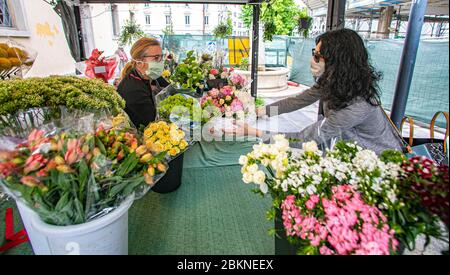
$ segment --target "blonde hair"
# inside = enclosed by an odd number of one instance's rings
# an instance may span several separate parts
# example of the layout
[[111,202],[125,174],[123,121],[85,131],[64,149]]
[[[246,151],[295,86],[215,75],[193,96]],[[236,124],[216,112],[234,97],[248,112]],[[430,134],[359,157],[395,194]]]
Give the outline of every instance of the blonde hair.
[[161,46],[161,45],[158,40],[154,38],[144,37],[136,41],[133,45],[130,51],[131,57],[131,61],[127,63],[123,69],[122,68],[121,79],[122,79],[127,75],[129,74],[131,70],[135,68],[137,62],[135,61],[143,58],[146,49],[151,46]]

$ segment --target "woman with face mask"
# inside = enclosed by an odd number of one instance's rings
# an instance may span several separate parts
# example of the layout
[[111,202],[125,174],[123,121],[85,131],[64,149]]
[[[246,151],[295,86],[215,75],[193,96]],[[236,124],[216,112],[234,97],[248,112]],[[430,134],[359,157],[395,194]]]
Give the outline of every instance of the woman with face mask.
[[132,47],[130,52],[131,56],[131,61],[127,63],[122,72],[121,81],[117,88],[118,92],[126,102],[125,111],[137,128],[141,125],[147,126],[150,122],[155,120],[156,116],[156,109],[154,97],[161,89],[169,85],[169,84],[161,75],[164,69],[163,55],[160,44],[156,39],[144,37],[135,42]]
[[[313,140],[319,143],[328,143],[331,139],[336,138],[355,141],[361,146],[379,153],[386,149],[402,149],[402,142],[380,107],[380,94],[377,83],[380,77],[369,62],[369,56],[362,39],[355,31],[347,29],[341,29],[323,33],[316,41],[316,47],[312,50],[311,71],[317,82],[311,88],[296,96],[279,101],[258,110],[258,115],[276,115],[271,110],[277,110],[276,114],[280,114],[292,112],[312,104],[321,99],[323,103],[324,116],[298,133],[287,133],[287,137],[303,142]],[[238,124],[235,129],[226,132],[241,135],[255,135],[267,139],[270,135],[245,124]],[[292,145],[296,147],[301,145],[297,143]]]

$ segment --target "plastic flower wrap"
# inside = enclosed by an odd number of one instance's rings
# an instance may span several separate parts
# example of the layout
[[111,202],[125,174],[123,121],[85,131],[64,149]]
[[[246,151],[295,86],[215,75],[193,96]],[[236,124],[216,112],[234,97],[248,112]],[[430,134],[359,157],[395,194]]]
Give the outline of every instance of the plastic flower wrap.
[[72,116],[78,123],[73,125],[83,124],[83,128],[78,128],[60,130],[52,123],[33,130],[26,139],[13,150],[3,151],[0,157],[0,184],[14,199],[22,201],[38,214],[44,222],[56,225],[67,225],[84,223],[108,213],[118,207],[123,200],[134,193],[136,199],[144,195],[164,174],[167,169],[167,164],[163,162],[163,155],[152,155],[147,149],[145,145],[140,145],[134,129],[128,128],[122,117],[114,118],[103,117],[98,124],[96,118],[93,114],[85,116]]
[[116,68],[118,64],[118,57],[115,55],[108,57],[100,57],[104,53],[98,49],[94,49],[89,59],[85,61],[86,67],[85,71],[85,75],[89,78],[97,78],[101,79],[105,82],[107,82],[114,76]]
[[[243,182],[259,185],[259,190],[254,190],[263,194],[270,193],[274,199],[273,210],[279,209],[282,202],[293,195],[295,207],[299,207],[299,219],[289,225],[289,230],[296,224],[294,232],[299,231],[298,223],[309,216],[317,220],[326,207],[325,202],[316,214],[309,213],[316,203],[338,199],[335,187],[347,186],[351,187],[351,197],[364,204],[359,204],[358,213],[362,213],[363,209],[372,209],[378,218],[368,222],[376,224],[383,214],[386,219],[385,223],[390,229],[384,228],[383,232],[373,231],[376,236],[383,236],[384,240],[392,238],[391,229],[395,232],[395,239],[412,250],[417,236],[422,233],[427,237],[439,237],[443,234],[439,230],[438,220],[435,216],[448,206],[444,201],[448,196],[448,175],[447,184],[435,189],[445,192],[436,192],[434,198],[430,198],[430,184],[425,183],[431,179],[446,182],[441,171],[446,169],[432,167],[430,161],[413,159],[408,162],[402,153],[394,150],[385,150],[379,158],[373,151],[367,150],[352,142],[339,141],[332,148],[322,152],[314,141],[303,143],[301,150],[292,150],[289,146],[289,141],[281,135],[275,135],[273,144],[261,143],[253,146],[253,151],[240,157],[239,162],[242,166]],[[300,253],[343,254],[369,252],[356,247],[345,249],[328,244],[319,252],[319,240],[314,236],[305,238],[296,233],[290,235],[300,239],[302,248],[309,247]],[[425,199],[434,208],[426,210],[422,205]],[[386,254],[386,242],[383,240],[383,249],[375,250],[381,254]],[[313,246],[303,241],[313,241]],[[290,240],[298,244],[299,239]],[[295,219],[291,215],[286,220]],[[347,215],[354,215],[350,211]],[[348,210],[344,209],[343,215]],[[343,201],[346,205],[349,201]],[[441,206],[437,207],[439,201]]]
[[185,138],[185,132],[178,128],[176,124],[172,123],[168,123],[164,121],[157,121],[159,122],[150,123],[144,131],[144,142],[147,149],[158,154],[167,155],[170,160],[175,158],[186,150],[189,146],[189,144]]
[[0,43],[0,78],[6,78],[11,74],[21,70],[23,74],[27,72],[32,66],[37,56],[37,52],[31,48],[25,47],[18,43],[13,40],[7,40],[6,42]]

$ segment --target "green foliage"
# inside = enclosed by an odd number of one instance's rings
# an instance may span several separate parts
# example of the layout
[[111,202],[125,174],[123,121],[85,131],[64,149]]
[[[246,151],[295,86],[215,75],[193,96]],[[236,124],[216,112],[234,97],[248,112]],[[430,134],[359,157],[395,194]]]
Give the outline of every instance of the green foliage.
[[[293,30],[298,26],[298,15],[300,11],[294,0],[271,0],[268,5],[266,2],[261,5],[261,21],[264,25],[264,40],[270,41],[274,35],[292,35]],[[253,6],[247,5],[242,8],[241,18],[247,28],[251,28],[252,24],[253,10]]]
[[222,39],[227,37],[231,35],[233,30],[232,20],[229,16],[226,21],[227,22],[221,22],[215,27],[213,31],[213,35],[217,38]]
[[189,89],[194,91],[198,88],[203,88],[203,81],[205,77],[204,72],[202,68],[199,63],[198,63],[193,51],[189,51],[186,58],[177,66],[175,72],[170,79],[172,83],[173,83],[183,89]]
[[5,81],[0,81],[0,116],[3,115],[13,114],[19,111],[37,107],[48,107],[65,106],[71,109],[92,109],[97,110],[106,109],[110,109],[114,115],[122,113],[125,105],[124,101],[116,91],[113,86],[108,85],[101,80],[95,79],[88,79],[71,76],[52,76],[43,78],[35,78],[17,79]]
[[119,39],[119,44],[123,46],[124,45],[132,45],[135,41],[144,36],[144,33],[139,24],[138,25],[134,19],[128,19],[130,20],[126,20],[125,24],[122,28]]
[[239,68],[242,70],[249,70],[249,58],[242,58],[240,63]]
[[[179,111],[189,110],[189,118],[192,122],[195,119],[199,120],[201,116],[201,109],[198,103],[194,102],[194,99],[191,97],[188,98],[180,94],[175,94],[177,95],[170,96],[165,99],[160,103],[158,110],[160,117],[168,121],[172,112],[179,114]],[[185,110],[181,110],[182,107]],[[184,116],[184,112],[183,113]]]

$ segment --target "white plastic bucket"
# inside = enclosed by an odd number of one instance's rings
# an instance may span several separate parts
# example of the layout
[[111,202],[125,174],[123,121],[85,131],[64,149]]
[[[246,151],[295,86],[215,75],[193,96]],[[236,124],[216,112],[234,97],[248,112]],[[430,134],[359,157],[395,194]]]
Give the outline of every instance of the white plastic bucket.
[[66,226],[57,226],[44,223],[37,214],[24,204],[19,201],[16,201],[21,216],[35,254],[38,255],[128,255],[128,211],[134,200],[134,196],[130,196],[116,209],[110,213],[102,217],[83,224]]

